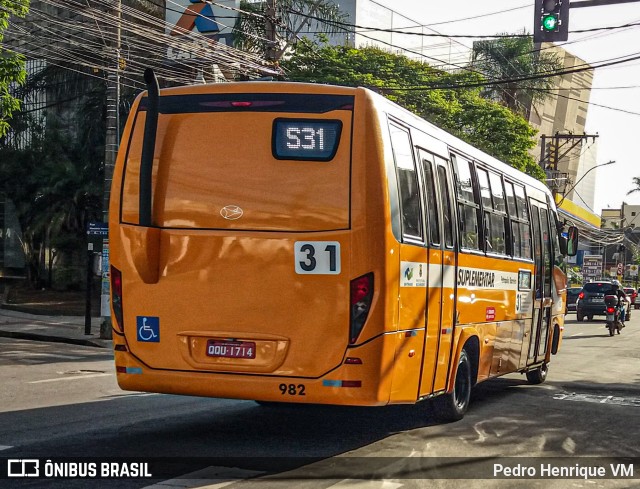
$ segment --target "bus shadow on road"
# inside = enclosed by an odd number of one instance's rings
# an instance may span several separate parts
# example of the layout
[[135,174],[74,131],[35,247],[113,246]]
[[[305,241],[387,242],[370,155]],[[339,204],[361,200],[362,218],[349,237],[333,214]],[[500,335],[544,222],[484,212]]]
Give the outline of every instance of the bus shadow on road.
[[[34,457],[90,457],[96,459],[113,457],[170,461],[159,476],[169,478],[216,466],[235,467],[264,474],[276,474],[344,456],[353,456],[359,464],[368,456],[382,464],[386,457],[401,458],[412,452],[421,458],[443,457],[442,447],[456,445],[456,453],[468,456],[501,453],[505,456],[542,449],[554,453],[576,445],[584,453],[615,455],[616,442],[615,433],[626,433],[627,427],[640,420],[640,410],[626,411],[626,417],[615,418],[607,433],[600,437],[591,434],[598,420],[624,414],[629,406],[602,404],[599,391],[577,398],[567,397],[569,391],[582,392],[579,383],[565,382],[529,385],[525,379],[511,375],[481,383],[473,390],[471,408],[464,419],[456,423],[438,424],[427,404],[367,408],[311,405],[276,405],[262,406],[250,401],[135,393],[118,397],[105,397],[104,401],[0,413],[0,428],[5,434],[2,441],[7,444],[14,443],[19,452]],[[622,384],[597,384],[603,393],[616,391]],[[639,392],[640,378],[629,386]],[[12,457],[12,448],[2,453]],[[24,432],[25,443],[17,441]],[[60,430],[60,420],[68,429]]]

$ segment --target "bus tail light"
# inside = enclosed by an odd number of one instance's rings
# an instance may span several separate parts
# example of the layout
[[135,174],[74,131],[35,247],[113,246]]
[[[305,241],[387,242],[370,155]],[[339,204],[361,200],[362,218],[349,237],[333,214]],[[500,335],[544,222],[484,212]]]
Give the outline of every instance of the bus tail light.
[[352,280],[350,284],[350,323],[349,344],[355,343],[365,323],[372,303],[373,294],[374,276],[371,272]]
[[121,271],[111,265],[110,278],[111,276],[111,288],[112,306],[117,325],[122,333],[124,332],[122,298],[122,276]]

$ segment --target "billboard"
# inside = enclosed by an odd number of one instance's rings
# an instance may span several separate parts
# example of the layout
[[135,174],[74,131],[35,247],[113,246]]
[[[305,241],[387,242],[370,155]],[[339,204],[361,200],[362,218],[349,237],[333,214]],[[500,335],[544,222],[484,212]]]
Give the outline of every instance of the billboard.
[[173,42],[168,48],[168,58],[174,60],[196,59],[203,57],[202,53],[209,52],[213,47],[209,40],[228,45],[232,45],[233,28],[239,11],[240,0],[220,0],[214,3],[205,3],[198,0],[179,0],[171,3],[171,7],[167,6],[166,12],[167,32],[169,36],[180,41],[177,47]]
[[584,281],[586,282],[594,280],[598,280],[602,278],[602,274],[603,258],[601,255],[584,255],[583,259],[582,272]]

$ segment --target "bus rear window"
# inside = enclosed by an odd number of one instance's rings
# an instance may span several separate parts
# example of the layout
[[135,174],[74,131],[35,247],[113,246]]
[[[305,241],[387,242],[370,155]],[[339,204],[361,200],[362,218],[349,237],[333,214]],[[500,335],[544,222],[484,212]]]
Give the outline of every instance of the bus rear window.
[[[154,227],[184,229],[222,229],[296,232],[305,231],[323,231],[349,228],[351,130],[353,97],[325,96],[306,96],[313,112],[302,113],[302,98],[297,94],[235,94],[161,96],[151,181],[152,193],[152,223]],[[141,110],[137,115],[128,144],[122,190],[121,219],[124,223],[139,224],[139,195],[140,169],[146,110]],[[183,99],[182,112],[178,111],[178,99]]]

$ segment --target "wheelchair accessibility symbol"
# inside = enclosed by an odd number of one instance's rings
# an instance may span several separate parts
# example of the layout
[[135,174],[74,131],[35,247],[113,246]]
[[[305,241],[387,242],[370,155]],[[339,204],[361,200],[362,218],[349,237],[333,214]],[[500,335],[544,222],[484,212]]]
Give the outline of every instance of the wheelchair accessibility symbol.
[[136,317],[137,329],[137,340],[143,342],[160,342],[159,321],[159,317],[138,316]]

